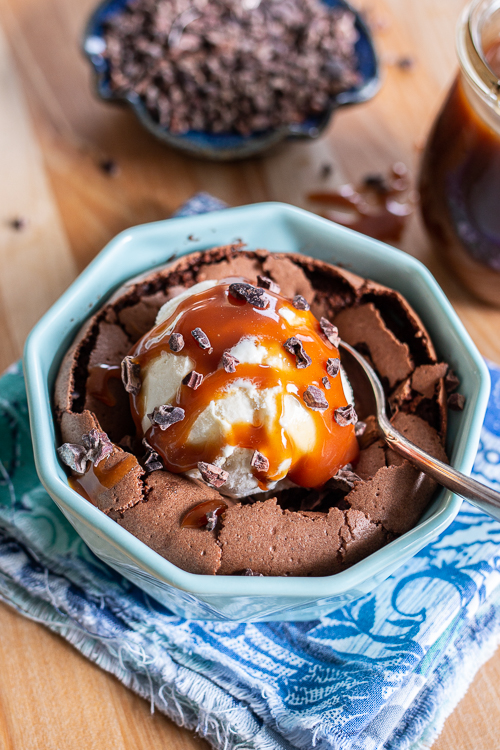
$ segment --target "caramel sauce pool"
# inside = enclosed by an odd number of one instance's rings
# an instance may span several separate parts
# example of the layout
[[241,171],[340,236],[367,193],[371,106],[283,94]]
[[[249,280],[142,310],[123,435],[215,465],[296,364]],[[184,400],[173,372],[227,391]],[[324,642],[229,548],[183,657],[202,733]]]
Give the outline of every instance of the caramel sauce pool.
[[[145,438],[164,460],[166,468],[175,473],[183,472],[196,467],[199,461],[213,462],[220,454],[221,445],[227,444],[259,451],[269,459],[270,465],[267,473],[255,472],[262,487],[280,476],[280,466],[284,459],[292,459],[288,477],[299,486],[310,487],[321,486],[343,466],[357,458],[359,451],[352,424],[341,428],[334,420],[334,409],[347,405],[340,376],[329,377],[331,388],[326,390],[321,380],[326,374],[326,359],[339,357],[338,351],[322,334],[319,323],[310,311],[296,310],[286,298],[266,290],[267,309],[260,309],[243,300],[237,299],[228,292],[229,282],[225,280],[211,288],[193,295],[179,304],[170,318],[154,328],[139,341],[130,353],[137,360],[143,373],[150,363],[163,353],[170,353],[168,342],[171,332],[183,334],[185,345],[175,356],[189,356],[194,364],[192,369],[203,375],[203,381],[197,390],[182,384],[172,405],[185,409],[185,419],[163,430],[157,425],[152,425],[146,432]],[[258,390],[279,387],[276,419],[271,423],[236,423],[220,443],[197,446],[186,442],[197,417],[209,406],[211,401],[223,398],[228,386],[240,380],[251,381]],[[290,395],[300,401],[314,422],[315,440],[313,449],[306,454],[295,444],[280,423],[284,395]],[[285,362],[280,370],[264,364],[243,363],[236,365],[236,373],[227,373],[220,364],[224,352],[250,336],[256,343],[283,355]],[[284,341],[293,336],[297,337],[312,360],[311,365],[303,369],[297,369],[295,356],[283,349]],[[304,405],[302,395],[310,384],[320,388],[329,404],[324,412],[312,410]],[[142,434],[141,424],[144,408],[140,394],[131,396],[131,407],[138,434]],[[210,349],[202,349],[190,332],[200,327],[210,340]],[[296,319],[291,325],[278,311],[285,307]],[[296,387],[296,392],[286,391],[289,384]]]

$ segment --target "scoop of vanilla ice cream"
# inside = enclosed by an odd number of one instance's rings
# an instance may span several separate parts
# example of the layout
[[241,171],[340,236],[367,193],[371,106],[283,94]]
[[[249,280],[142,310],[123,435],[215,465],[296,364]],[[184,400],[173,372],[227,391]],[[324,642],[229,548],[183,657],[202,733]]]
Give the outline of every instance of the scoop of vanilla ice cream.
[[[239,378],[229,382],[226,388],[211,401],[196,418],[186,439],[186,445],[201,448],[206,444],[220,445],[219,453],[213,463],[229,473],[229,479],[218,490],[227,497],[238,498],[271,490],[280,490],[295,485],[286,478],[292,459],[283,460],[274,476],[270,476],[265,485],[255,476],[251,466],[254,450],[230,444],[230,436],[233,425],[244,423],[271,429],[279,416],[279,424],[287,437],[301,453],[306,454],[314,449],[316,438],[316,428],[311,412],[297,396],[298,388],[292,383],[271,388],[258,388],[251,379]],[[142,429],[145,434],[151,423],[148,414],[163,404],[175,404],[177,391],[181,388],[183,378],[194,369],[194,361],[187,355],[162,351],[160,355],[151,361],[142,376]],[[283,383],[287,381],[286,374],[290,367],[289,360],[280,341],[259,341],[255,336],[247,335],[228,351],[242,364],[266,365],[283,373]],[[156,326],[172,318],[164,337],[174,330],[178,319],[174,314],[180,303],[191,296],[215,286],[218,281],[205,281],[195,285],[163,305],[156,318]],[[353,393],[345,372],[341,369],[344,392],[349,403],[353,403]],[[276,310],[293,326],[294,312],[287,306]],[[201,475],[197,468],[185,472],[188,476],[199,479]]]

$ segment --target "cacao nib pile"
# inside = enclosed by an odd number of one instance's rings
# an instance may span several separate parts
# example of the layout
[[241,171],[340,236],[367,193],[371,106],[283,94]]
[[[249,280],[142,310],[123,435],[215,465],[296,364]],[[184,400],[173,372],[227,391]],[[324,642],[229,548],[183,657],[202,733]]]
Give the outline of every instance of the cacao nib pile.
[[105,31],[106,53],[110,68],[110,86],[117,95],[139,95],[153,119],[173,133],[180,134],[188,131],[252,133],[304,121],[307,117],[324,113],[333,95],[350,88],[357,82],[354,48],[357,37],[353,13],[329,7],[319,0],[169,0],[131,0],[123,11],[107,21]]

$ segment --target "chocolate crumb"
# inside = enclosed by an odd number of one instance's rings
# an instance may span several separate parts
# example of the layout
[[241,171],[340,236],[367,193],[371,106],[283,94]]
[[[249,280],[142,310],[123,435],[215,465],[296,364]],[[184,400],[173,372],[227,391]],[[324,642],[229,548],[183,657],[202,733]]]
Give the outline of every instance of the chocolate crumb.
[[94,465],[98,465],[102,460],[113,452],[113,445],[109,439],[108,435],[94,428],[82,436],[82,442],[87,452],[87,459],[91,461]]
[[328,408],[328,403],[322,391],[318,387],[311,385],[309,385],[303,394],[302,398],[306,405],[313,410],[323,411]]
[[306,299],[301,295],[297,293],[293,299],[292,303],[295,308],[299,310],[308,311],[310,308],[310,306]]
[[173,352],[177,352],[181,351],[184,347],[184,339],[181,333],[172,333],[168,340],[169,347]]
[[257,281],[260,287],[274,293],[279,294],[280,292],[280,287],[278,284],[268,277],[260,275],[257,276]]
[[284,342],[283,347],[290,353],[295,355],[296,359],[296,367],[299,369],[303,369],[311,365],[312,361],[309,355],[304,350],[302,342],[297,337],[291,337]]
[[409,56],[402,56],[397,59],[395,64],[399,69],[404,71],[408,71],[414,68],[415,64],[415,59]]
[[332,323],[322,316],[320,319],[320,326],[323,333],[327,339],[333,346],[338,347],[340,343],[340,338],[338,330]]
[[449,368],[444,380],[445,388],[447,393],[451,393],[456,390],[460,383],[459,379],[451,368]]
[[115,160],[107,158],[109,159],[104,159],[99,162],[99,167],[103,172],[109,176],[115,176],[119,174],[119,169],[118,165]]
[[372,190],[380,195],[385,195],[389,193],[389,186],[387,181],[382,174],[369,174],[364,177],[363,182],[364,186]]
[[80,445],[68,443],[65,443],[58,448],[57,447],[57,452],[61,460],[70,468],[78,474],[84,474],[86,470],[88,461],[86,449]]
[[178,422],[183,420],[185,416],[185,412],[184,409],[167,404],[155,407],[152,413],[148,414],[148,416],[152,424],[157,424],[161,430],[165,430],[169,427]]
[[28,223],[26,218],[22,216],[16,216],[9,221],[9,226],[15,231],[22,231],[26,228]]
[[229,285],[229,293],[234,297],[238,299],[243,299],[253,306],[259,309],[265,309],[269,303],[262,288],[253,286],[246,283],[237,282]]
[[225,484],[229,476],[228,472],[215,465],[204,462],[198,462],[197,466],[204,481],[217,488]]
[[222,356],[221,361],[222,366],[224,370],[228,373],[233,373],[236,371],[236,367],[239,363],[239,360],[227,351],[225,351]]
[[261,573],[255,573],[252,569],[248,568],[243,571],[243,575],[246,576],[261,576],[262,578],[263,574]]
[[327,374],[333,378],[337,376],[340,370],[340,358],[329,358],[326,364],[326,368]]
[[267,472],[270,466],[269,459],[257,450],[255,450],[252,457],[251,462],[251,467],[255,468],[259,472]]
[[197,238],[192,234],[191,234],[187,237],[188,241],[192,241],[196,242],[200,240]]
[[126,356],[121,363],[121,378],[126,392],[136,395],[140,392],[142,385],[140,375],[140,366],[138,362],[130,356]]
[[330,177],[333,172],[333,168],[332,164],[328,163],[323,163],[320,168],[320,172],[319,173],[320,179],[325,180]]
[[447,403],[449,408],[455,411],[461,411],[464,409],[465,401],[465,396],[461,394],[457,393],[452,393],[448,398]]
[[205,350],[211,348],[211,345],[208,337],[201,328],[197,327],[191,333],[193,337],[201,348]]
[[346,426],[351,424],[355,425],[358,420],[358,418],[354,408],[352,404],[348,404],[347,406],[335,409],[334,414],[334,418],[337,423],[341,426]]
[[202,374],[197,372],[193,370],[184,377],[182,381],[183,384],[195,390],[200,386],[204,379]]
[[322,378],[322,382],[325,388],[328,390],[331,388],[331,385],[329,380],[327,376],[325,376]]

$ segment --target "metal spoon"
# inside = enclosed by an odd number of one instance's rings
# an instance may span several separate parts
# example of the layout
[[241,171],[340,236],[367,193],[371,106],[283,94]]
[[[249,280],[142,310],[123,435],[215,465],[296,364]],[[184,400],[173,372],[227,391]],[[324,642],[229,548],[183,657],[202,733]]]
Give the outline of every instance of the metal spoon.
[[355,360],[362,370],[365,376],[364,380],[368,380],[375,400],[375,408],[374,412],[383,438],[390,446],[394,450],[405,458],[427,475],[433,478],[436,482],[469,501],[496,520],[500,520],[500,493],[465,475],[427,453],[411,442],[393,427],[386,415],[386,397],[380,380],[366,359],[347,343],[341,341],[339,346]]

